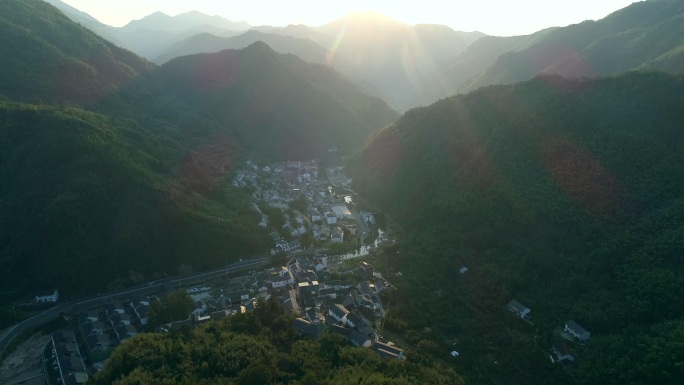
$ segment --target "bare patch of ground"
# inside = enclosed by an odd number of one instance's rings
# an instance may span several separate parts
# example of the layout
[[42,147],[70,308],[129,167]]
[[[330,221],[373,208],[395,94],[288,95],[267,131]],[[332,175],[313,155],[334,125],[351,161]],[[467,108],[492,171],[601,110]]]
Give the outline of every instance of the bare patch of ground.
[[15,378],[25,373],[39,369],[42,371],[41,365],[42,361],[42,355],[45,347],[52,337],[44,335],[40,333],[36,333],[23,343],[17,347],[15,351],[4,359],[0,368],[0,383],[12,383]]

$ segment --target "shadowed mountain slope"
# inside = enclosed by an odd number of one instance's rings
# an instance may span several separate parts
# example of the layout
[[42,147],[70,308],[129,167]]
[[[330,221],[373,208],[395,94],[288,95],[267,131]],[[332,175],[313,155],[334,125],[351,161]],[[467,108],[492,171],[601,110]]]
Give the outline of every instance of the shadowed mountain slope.
[[[546,76],[515,85],[486,87],[465,95],[448,98],[427,107],[410,110],[393,125],[377,133],[349,165],[355,189],[396,219],[404,230],[406,241],[394,264],[401,269],[413,290],[397,300],[396,324],[412,331],[429,326],[441,341],[457,335],[461,341],[476,341],[461,347],[480,357],[495,357],[499,364],[477,369],[462,366],[475,377],[504,374],[511,383],[635,383],[645,376],[672,385],[680,372],[675,360],[653,358],[647,362],[622,362],[619,357],[657,352],[682,357],[678,344],[661,342],[684,330],[684,298],[679,294],[684,283],[684,265],[681,254],[684,249],[684,152],[680,151],[684,143],[684,78],[657,73],[630,73],[612,78],[579,81]],[[573,319],[592,332],[592,341],[585,346],[573,344],[577,369],[563,372],[548,365],[548,351],[567,319]],[[514,297],[532,309],[534,328],[507,315],[504,306]],[[464,278],[456,278],[462,265],[471,269]],[[619,381],[613,373],[622,373]]]
[[81,103],[99,98],[114,92],[137,76],[150,71],[154,66],[133,54],[115,46],[87,29],[72,22],[54,7],[40,0],[8,0],[0,2],[0,50],[5,53],[0,58],[0,93],[15,100],[32,101],[39,99],[45,102]]
[[359,147],[372,132],[394,121],[398,115],[380,99],[364,94],[352,83],[328,67],[307,63],[295,56],[279,54],[262,42],[257,42],[242,50],[227,50],[213,54],[201,54],[182,57],[168,62],[145,81],[143,93],[136,87],[123,96],[124,103],[130,103],[142,113],[172,122],[193,138],[217,135],[228,135],[247,150],[259,153],[272,159],[309,159],[321,155],[328,147],[337,147],[345,151]]

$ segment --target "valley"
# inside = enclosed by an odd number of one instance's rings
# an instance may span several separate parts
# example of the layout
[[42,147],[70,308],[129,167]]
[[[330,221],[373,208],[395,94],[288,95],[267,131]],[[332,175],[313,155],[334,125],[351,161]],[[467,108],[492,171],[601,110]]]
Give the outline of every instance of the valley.
[[407,23],[376,11],[352,12],[318,25],[259,25],[196,11],[159,9],[114,28],[72,6],[77,0],[6,0],[0,6],[0,140],[0,354],[9,368],[2,380],[14,383],[169,384],[524,384],[679,384],[684,368],[684,220],[684,86],[682,2],[671,0],[638,1],[599,18],[516,36],[497,36],[435,24]]

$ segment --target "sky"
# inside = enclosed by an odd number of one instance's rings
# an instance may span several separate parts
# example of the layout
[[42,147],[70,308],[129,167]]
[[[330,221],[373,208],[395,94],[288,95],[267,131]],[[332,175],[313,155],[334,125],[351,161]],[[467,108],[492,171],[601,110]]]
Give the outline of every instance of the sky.
[[233,21],[245,21],[253,25],[285,26],[289,24],[306,24],[312,26],[319,26],[355,11],[377,11],[407,24],[429,23],[446,25],[459,31],[479,31],[487,34],[503,36],[529,34],[548,27],[569,25],[588,20],[596,20],[627,6],[636,0],[484,0],[419,0],[415,1],[389,0],[251,0],[234,1],[226,0],[61,0],[66,3],[89,14],[105,24],[120,27],[131,21],[159,11],[172,16],[193,10],[212,15],[218,15]]

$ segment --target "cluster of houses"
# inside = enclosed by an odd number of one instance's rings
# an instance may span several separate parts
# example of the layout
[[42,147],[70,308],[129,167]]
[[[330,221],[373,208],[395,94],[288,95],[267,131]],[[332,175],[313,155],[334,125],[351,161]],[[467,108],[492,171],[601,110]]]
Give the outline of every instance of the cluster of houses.
[[85,310],[76,315],[77,330],[82,337],[83,346],[91,362],[98,363],[103,362],[120,343],[140,333],[148,321],[148,313],[151,301],[159,300],[155,297],[147,298],[131,299],[125,302],[115,301],[95,309]]
[[[307,233],[311,233],[312,238],[323,242],[338,243],[344,242],[344,227],[353,234],[356,228],[353,214],[344,199],[334,195],[328,187],[328,180],[319,183],[319,169],[317,160],[309,161],[287,161],[261,167],[248,160],[246,169],[238,171],[232,184],[237,187],[252,187],[254,201],[250,203],[250,208],[258,214],[258,225],[267,229],[271,228],[271,236],[274,242],[272,253],[287,253],[298,250],[301,246],[298,238]],[[291,207],[291,203],[304,196],[307,204],[306,212],[298,212],[292,217],[286,215],[286,223],[279,229],[273,229],[267,215],[262,212],[261,207],[270,207],[285,210]],[[333,175],[338,181],[344,179],[343,186],[351,182],[345,177],[340,166],[329,169],[328,175]],[[368,223],[373,223],[374,219],[371,213],[362,212],[363,220]],[[282,239],[285,234],[290,241]]]
[[69,330],[62,330],[56,332],[51,335],[51,341],[47,344],[43,354],[43,369],[46,377],[46,381],[51,384],[63,384],[68,385],[83,384],[87,383],[89,377],[87,373],[82,354],[80,350],[73,331]]
[[327,331],[344,336],[354,346],[371,348],[383,357],[403,358],[403,351],[395,346],[380,341],[372,325],[383,318],[385,313],[379,293],[392,287],[380,274],[374,271],[374,266],[366,262],[362,262],[356,267],[343,268],[335,271],[341,279],[329,279],[330,273],[327,268],[327,257],[320,256],[314,259],[303,257],[297,258],[279,270],[268,272],[267,276],[263,277],[258,285],[263,292],[263,285],[270,285],[271,294],[280,297],[286,313],[299,316],[294,322],[295,329],[305,337],[315,339]]
[[[583,343],[589,341],[592,334],[572,319],[565,323],[563,330],[559,334],[564,339],[559,339],[552,345],[550,357],[551,361],[555,363],[559,363],[565,366],[571,365],[576,360],[576,355],[569,346],[567,342],[578,342]],[[514,299],[507,304],[507,309],[516,316],[531,323],[531,309]]]
[[379,294],[392,286],[368,262],[361,262],[358,266],[335,270],[338,279],[330,279],[331,273],[328,269],[328,257],[323,255],[314,258],[306,257],[298,257],[279,269],[270,269],[260,272],[252,272],[243,286],[250,289],[218,291],[209,287],[187,289],[196,304],[196,309],[188,319],[161,326],[158,331],[163,332],[225,318],[233,314],[250,312],[255,309],[257,297],[275,297],[281,301],[285,315],[294,315],[293,327],[304,338],[316,339],[328,332],[342,335],[354,346],[370,348],[383,357],[404,358],[403,350],[390,343],[381,342],[373,327],[385,314]]

